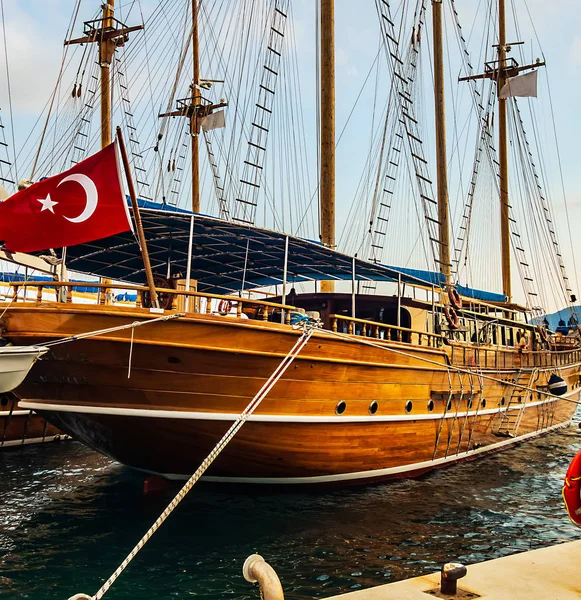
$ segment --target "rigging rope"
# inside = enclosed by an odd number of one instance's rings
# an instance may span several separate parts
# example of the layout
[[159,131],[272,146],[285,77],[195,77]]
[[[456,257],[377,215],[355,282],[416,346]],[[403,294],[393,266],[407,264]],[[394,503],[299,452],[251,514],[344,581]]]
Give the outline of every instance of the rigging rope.
[[305,321],[301,325],[304,330],[294,345],[244,410],[220,440],[191,477],[184,485],[151,527],[131,551],[118,568],[92,597],[78,594],[70,599],[90,598],[92,600],[100,600],[113,584],[136,555],[159,528],[171,513],[183,499],[232,439],[282,376],[308,342],[315,330],[315,326]]

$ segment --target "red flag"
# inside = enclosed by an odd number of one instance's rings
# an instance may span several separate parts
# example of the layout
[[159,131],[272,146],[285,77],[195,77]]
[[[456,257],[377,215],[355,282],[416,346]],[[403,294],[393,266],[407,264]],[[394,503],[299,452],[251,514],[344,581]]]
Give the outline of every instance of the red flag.
[[29,252],[85,243],[132,229],[127,205],[120,178],[120,172],[117,159],[116,141],[99,152],[82,161],[66,172],[40,181],[10,197],[0,204],[0,238],[6,250],[16,252]]

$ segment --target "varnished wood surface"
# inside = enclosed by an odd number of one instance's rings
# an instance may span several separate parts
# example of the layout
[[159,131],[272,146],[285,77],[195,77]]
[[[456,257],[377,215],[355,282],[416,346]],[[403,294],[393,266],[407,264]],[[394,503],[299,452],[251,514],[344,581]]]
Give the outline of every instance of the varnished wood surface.
[[[334,418],[332,422],[247,422],[212,468],[211,475],[241,477],[309,477],[410,466],[421,463],[498,443],[501,438],[493,434],[509,401],[518,413],[521,404],[544,400],[545,395],[516,393],[511,383],[518,370],[483,371],[501,381],[480,380],[476,374],[447,373],[447,350],[392,343],[378,348],[317,333],[257,410],[256,415]],[[18,392],[22,398],[40,403],[95,407],[236,414],[241,412],[294,344],[300,332],[275,323],[242,321],[209,315],[156,324],[135,329],[130,379],[128,373],[131,331],[124,331],[56,346],[36,364]],[[229,426],[228,421],[159,418],[46,411],[51,421],[88,445],[128,465],[154,472],[186,474],[193,472]],[[73,306],[21,306],[9,309],[3,318],[4,336],[17,344],[41,343],[54,338],[124,324],[149,315],[145,311]],[[517,436],[539,432],[570,419],[576,407],[574,402],[560,400],[526,407]],[[579,395],[579,366],[572,365],[559,369],[577,399]],[[541,370],[533,386],[546,386],[551,369]],[[531,371],[520,372],[518,383],[529,386]],[[418,417],[446,412],[448,417],[423,420]],[[334,413],[339,401],[347,403],[343,416]],[[365,422],[348,422],[348,416],[366,417]],[[493,414],[474,414],[474,410],[495,409]],[[396,421],[379,421],[380,416],[402,417]],[[373,401],[379,406],[374,416],[368,412]],[[410,413],[405,410],[409,400],[413,403]],[[472,414],[463,415],[472,404]]]

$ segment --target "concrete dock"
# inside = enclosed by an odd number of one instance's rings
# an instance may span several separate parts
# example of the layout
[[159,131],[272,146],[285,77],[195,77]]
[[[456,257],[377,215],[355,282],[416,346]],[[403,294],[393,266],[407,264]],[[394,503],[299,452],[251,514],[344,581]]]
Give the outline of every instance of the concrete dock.
[[513,555],[467,566],[467,575],[458,581],[458,594],[454,596],[440,594],[440,572],[332,597],[333,600],[426,600],[437,597],[452,599],[480,598],[484,600],[572,600],[581,598],[581,540]]

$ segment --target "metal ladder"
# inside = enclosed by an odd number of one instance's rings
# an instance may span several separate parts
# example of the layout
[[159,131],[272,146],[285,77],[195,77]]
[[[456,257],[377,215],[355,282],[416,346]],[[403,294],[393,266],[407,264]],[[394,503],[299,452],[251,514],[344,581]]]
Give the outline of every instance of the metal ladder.
[[521,377],[523,370],[520,368],[513,382],[513,390],[511,396],[498,426],[492,434],[502,437],[516,437],[525,409],[532,394],[532,385],[538,376],[539,368],[534,368],[531,372],[526,391],[516,387]]

